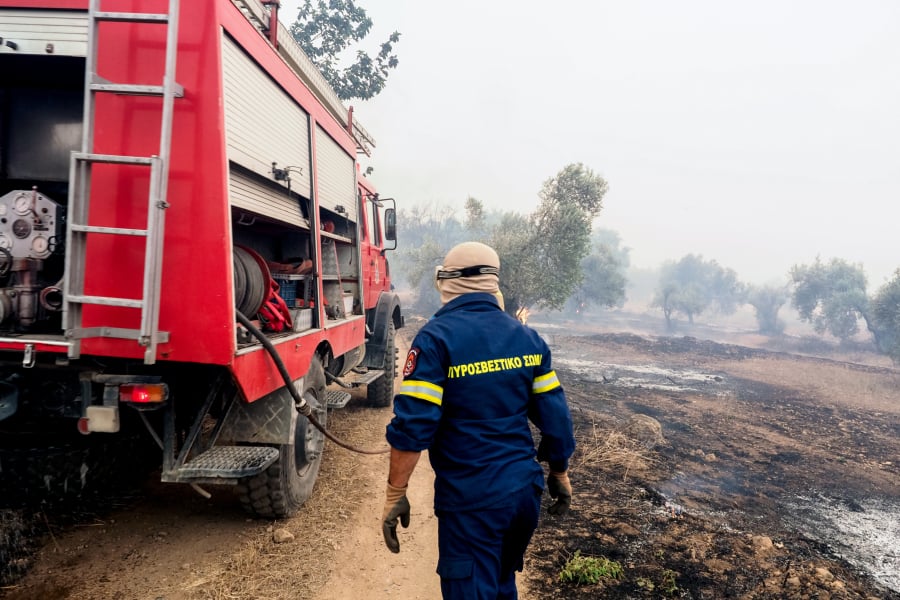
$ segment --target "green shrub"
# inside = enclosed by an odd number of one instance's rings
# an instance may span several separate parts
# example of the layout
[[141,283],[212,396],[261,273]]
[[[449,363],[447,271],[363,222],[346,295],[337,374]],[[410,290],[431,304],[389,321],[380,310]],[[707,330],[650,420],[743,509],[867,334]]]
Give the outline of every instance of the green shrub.
[[679,588],[676,581],[676,573],[669,569],[663,570],[661,585],[660,584],[661,589],[666,595],[673,596],[680,592]]
[[596,584],[602,579],[620,579],[624,573],[622,566],[617,562],[608,559],[604,557],[591,557],[581,556],[580,551],[576,551],[573,557],[567,561],[560,573],[560,581],[573,583],[577,585]]

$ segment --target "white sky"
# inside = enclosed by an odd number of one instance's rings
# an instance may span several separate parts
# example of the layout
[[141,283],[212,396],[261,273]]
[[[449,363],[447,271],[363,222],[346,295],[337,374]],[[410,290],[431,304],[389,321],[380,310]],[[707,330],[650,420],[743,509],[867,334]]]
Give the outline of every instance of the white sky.
[[[362,158],[380,192],[406,207],[425,203],[461,207],[470,194],[490,208],[532,212],[542,182],[571,162],[581,162],[608,180],[610,188],[596,226],[619,231],[636,267],[652,267],[692,252],[734,269],[742,280],[757,283],[784,280],[791,265],[836,257],[863,264],[873,293],[900,265],[900,2],[893,0],[763,0],[749,4],[716,0],[547,0],[470,0],[442,4],[423,0],[357,0],[374,21],[371,43],[382,43],[395,28],[402,36],[395,49],[400,61],[381,95],[368,102],[355,101],[355,115],[377,140],[372,159]],[[282,2],[281,20],[293,21],[299,0]]]

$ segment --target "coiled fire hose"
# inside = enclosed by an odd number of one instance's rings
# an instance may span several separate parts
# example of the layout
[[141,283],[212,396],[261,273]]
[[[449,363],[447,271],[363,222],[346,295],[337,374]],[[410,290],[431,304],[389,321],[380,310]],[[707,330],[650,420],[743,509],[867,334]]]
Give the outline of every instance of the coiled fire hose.
[[275,364],[294,400],[296,409],[300,415],[305,417],[330,440],[342,448],[361,454],[382,454],[390,452],[390,448],[378,450],[362,449],[341,440],[329,432],[316,418],[311,407],[296,389],[284,364],[274,346],[265,334],[261,331],[240,311],[236,310],[237,319],[253,336],[257,338],[269,354]]

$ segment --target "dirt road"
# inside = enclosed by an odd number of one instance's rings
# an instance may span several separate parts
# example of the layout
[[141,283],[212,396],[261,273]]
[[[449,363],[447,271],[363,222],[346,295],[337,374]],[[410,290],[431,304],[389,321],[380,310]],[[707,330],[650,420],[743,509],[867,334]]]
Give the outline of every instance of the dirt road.
[[331,573],[320,592],[315,597],[319,600],[344,600],[349,598],[429,600],[440,597],[440,586],[435,570],[437,559],[437,524],[432,509],[432,472],[424,455],[410,482],[408,496],[411,506],[411,526],[398,532],[402,551],[395,555],[386,549],[381,532],[380,521],[383,505],[383,490],[387,472],[385,457],[362,457],[360,471],[373,475],[366,482],[372,491],[364,497],[348,520],[349,527],[342,537],[338,559],[331,565]]

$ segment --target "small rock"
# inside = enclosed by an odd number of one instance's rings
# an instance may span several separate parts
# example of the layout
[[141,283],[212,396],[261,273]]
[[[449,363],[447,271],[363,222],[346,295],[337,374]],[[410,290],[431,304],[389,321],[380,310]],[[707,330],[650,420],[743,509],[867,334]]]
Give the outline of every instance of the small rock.
[[294,540],[295,536],[290,532],[285,529],[276,529],[273,533],[273,541],[276,543],[285,543]]
[[623,522],[619,522],[614,525],[610,528],[616,535],[621,536],[640,536],[640,531],[634,527],[628,524]]
[[622,430],[624,434],[636,440],[645,447],[649,449],[666,443],[665,439],[662,434],[662,428],[660,423],[655,419],[647,415],[641,414],[635,414],[629,420]]
[[752,542],[754,549],[758,552],[767,552],[772,550],[774,546],[772,540],[767,536],[761,535],[757,535],[752,537]]
[[827,568],[823,567],[817,567],[815,570],[815,575],[819,580],[828,582],[833,580],[834,576]]
[[789,586],[794,587],[799,587],[801,583],[800,578],[796,576],[793,576],[786,579],[786,582]]
[[830,585],[834,590],[841,591],[845,589],[845,585],[842,581],[838,580],[834,580]]

